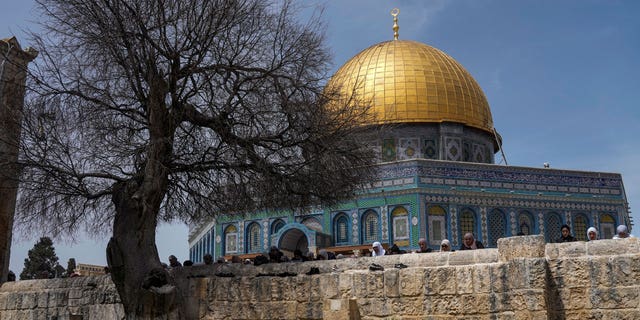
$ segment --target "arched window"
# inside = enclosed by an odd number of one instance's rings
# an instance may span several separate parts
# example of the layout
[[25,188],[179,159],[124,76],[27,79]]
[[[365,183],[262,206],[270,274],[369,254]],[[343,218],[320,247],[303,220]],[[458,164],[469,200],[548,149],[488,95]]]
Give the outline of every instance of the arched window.
[[[394,209],[391,214],[392,220],[392,225],[393,237],[394,243],[401,241],[405,241],[409,239],[409,228],[408,211],[403,207],[399,206]],[[408,245],[408,241],[407,243],[402,245]]]
[[247,249],[247,253],[261,252],[261,247],[260,245],[261,241],[260,233],[261,235],[260,224],[253,222],[248,226],[247,231],[246,239]]
[[225,241],[224,246],[225,250],[225,254],[233,253],[237,253],[238,252],[237,229],[234,225],[230,225],[225,229],[224,233],[225,235]]
[[323,231],[322,225],[318,219],[311,217],[309,218],[307,218],[302,221],[302,224],[306,226],[310,229],[321,232]]
[[362,222],[362,240],[363,244],[372,243],[379,240],[378,229],[379,231],[379,220],[378,215],[374,210],[369,210],[363,215]]
[[285,222],[279,218],[272,223],[271,232],[271,234],[276,234],[281,228],[285,226]]
[[489,242],[489,246],[493,247],[497,247],[497,241],[498,239],[506,236],[506,220],[503,212],[497,209],[493,209],[488,216],[488,224]]
[[615,219],[610,215],[608,214],[602,214],[600,217],[600,239],[612,239],[612,237],[617,233],[615,232],[616,228]]
[[444,209],[440,206],[430,206],[428,210],[429,236],[429,241],[431,245],[439,246],[442,240],[447,238],[446,229],[446,213]]
[[522,211],[519,213],[518,220],[518,232],[522,235],[530,235],[534,233],[533,222],[532,215],[527,211]]
[[587,241],[587,238],[586,231],[589,225],[587,217],[583,214],[578,213],[573,215],[573,236],[577,238],[578,240],[583,241]]
[[345,244],[349,244],[349,220],[345,213],[340,213],[335,217],[334,222],[334,241],[336,245]]
[[477,240],[477,235],[475,231],[476,229],[476,221],[474,212],[469,209],[464,209],[459,217],[460,235],[461,239],[467,233],[471,233],[475,235]]
[[550,212],[545,215],[545,235],[547,242],[554,242],[561,237],[561,229],[562,221],[559,214],[554,212]]

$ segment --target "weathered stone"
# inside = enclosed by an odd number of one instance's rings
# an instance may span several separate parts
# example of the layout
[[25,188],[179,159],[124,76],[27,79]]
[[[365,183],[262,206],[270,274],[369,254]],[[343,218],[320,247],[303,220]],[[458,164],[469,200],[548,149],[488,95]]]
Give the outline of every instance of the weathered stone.
[[545,256],[545,249],[546,243],[543,235],[533,235],[529,236],[507,237],[498,239],[498,244],[499,262],[506,262],[518,258],[539,258]]
[[547,244],[545,252],[547,259],[558,259],[570,257],[578,257],[586,255],[586,242],[578,241],[573,242],[555,243]]
[[439,267],[437,268],[430,268],[426,269],[425,276],[425,293],[429,295],[432,294],[446,295],[449,294],[455,294],[456,288],[456,277],[455,273],[456,269],[449,267]]
[[384,272],[384,296],[390,298],[400,297],[400,270],[396,269],[392,269]]
[[423,295],[425,292],[425,277],[426,277],[424,268],[410,268],[400,271],[400,292],[402,296],[412,296]]

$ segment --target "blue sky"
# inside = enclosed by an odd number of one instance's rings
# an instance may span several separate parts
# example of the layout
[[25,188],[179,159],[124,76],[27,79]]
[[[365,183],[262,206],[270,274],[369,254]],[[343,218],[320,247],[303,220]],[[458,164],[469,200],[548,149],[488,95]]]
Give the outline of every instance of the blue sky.
[[[539,167],[548,161],[552,168],[622,173],[634,221],[640,226],[640,209],[634,211],[635,205],[640,206],[640,125],[640,58],[640,20],[636,17],[640,9],[640,1],[590,0],[519,0],[396,1],[368,0],[301,1],[312,9],[317,3],[326,7],[324,14],[327,25],[327,42],[333,53],[335,69],[362,50],[376,43],[393,39],[391,9],[399,7],[400,39],[420,41],[440,49],[459,61],[474,77],[483,89],[491,107],[495,127],[502,136],[508,165]],[[23,47],[30,45],[20,29],[33,28],[38,17],[31,10],[32,0],[6,0],[0,13],[0,38],[17,35]],[[84,263],[105,264],[104,251],[107,239],[89,240],[82,238],[74,245],[55,241],[56,251],[63,265],[71,256]],[[182,260],[188,258],[187,229],[183,225],[161,226],[158,236],[158,248],[162,261],[170,254],[175,254]],[[36,240],[15,235],[10,268],[20,273],[27,252]]]

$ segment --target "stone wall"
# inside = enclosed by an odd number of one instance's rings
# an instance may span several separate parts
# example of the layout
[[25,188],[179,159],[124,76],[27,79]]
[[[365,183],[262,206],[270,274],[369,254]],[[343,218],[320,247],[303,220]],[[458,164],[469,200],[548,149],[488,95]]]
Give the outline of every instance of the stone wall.
[[[203,319],[488,319],[640,319],[640,240],[635,238],[620,240],[603,240],[587,243],[545,244],[542,235],[500,239],[498,249],[393,256],[298,263],[270,264],[257,267],[249,265],[215,265],[174,269],[173,274],[187,293],[192,317]],[[118,302],[116,291],[107,276],[58,280],[22,281],[4,284],[0,289],[0,319],[72,319],[122,319],[122,309]],[[382,265],[384,271],[370,271],[371,263]],[[316,267],[319,274],[306,275]]]

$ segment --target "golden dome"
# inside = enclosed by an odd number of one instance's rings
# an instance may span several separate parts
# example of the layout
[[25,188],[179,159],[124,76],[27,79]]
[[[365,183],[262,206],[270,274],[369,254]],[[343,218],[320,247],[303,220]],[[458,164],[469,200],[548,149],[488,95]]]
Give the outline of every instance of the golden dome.
[[329,81],[327,87],[337,89],[347,96],[353,95],[358,101],[371,102],[374,115],[374,124],[391,123],[447,122],[460,123],[486,131],[493,134],[493,123],[489,105],[480,87],[469,73],[455,60],[440,50],[419,42],[403,40],[393,40],[374,45],[359,53],[342,66]]

